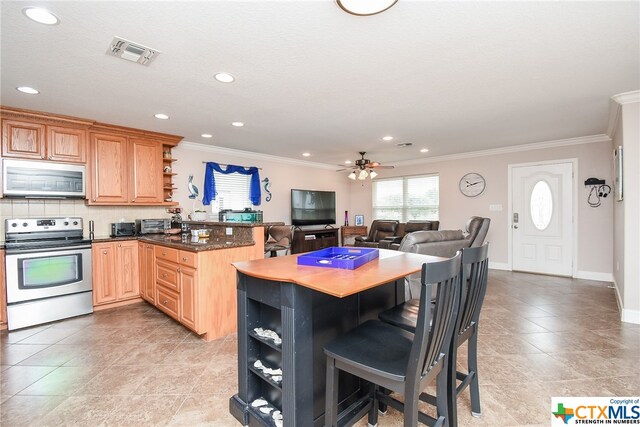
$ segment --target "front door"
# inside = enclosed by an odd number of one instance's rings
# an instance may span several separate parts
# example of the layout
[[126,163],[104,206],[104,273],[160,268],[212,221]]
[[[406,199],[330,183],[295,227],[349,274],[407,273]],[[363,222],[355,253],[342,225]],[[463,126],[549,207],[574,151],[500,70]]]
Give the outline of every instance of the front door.
[[513,270],[555,275],[572,276],[573,244],[573,164],[569,162],[565,163],[518,166],[512,167],[512,247]]

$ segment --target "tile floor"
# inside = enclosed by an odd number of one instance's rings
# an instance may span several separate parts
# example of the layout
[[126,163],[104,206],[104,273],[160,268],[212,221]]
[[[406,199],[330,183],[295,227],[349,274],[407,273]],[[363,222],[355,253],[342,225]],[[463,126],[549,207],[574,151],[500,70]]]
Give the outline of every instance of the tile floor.
[[[228,399],[237,389],[236,336],[206,343],[145,302],[90,315],[0,335],[1,353],[0,426],[199,426],[240,426],[228,413]],[[459,426],[549,426],[551,396],[624,396],[640,394],[640,325],[620,323],[614,292],[606,283],[497,271],[492,270],[480,324],[479,376],[483,416],[477,419],[470,416],[468,391],[459,398]],[[391,409],[379,421],[380,427],[401,425],[401,414]],[[366,419],[356,425],[366,427]]]

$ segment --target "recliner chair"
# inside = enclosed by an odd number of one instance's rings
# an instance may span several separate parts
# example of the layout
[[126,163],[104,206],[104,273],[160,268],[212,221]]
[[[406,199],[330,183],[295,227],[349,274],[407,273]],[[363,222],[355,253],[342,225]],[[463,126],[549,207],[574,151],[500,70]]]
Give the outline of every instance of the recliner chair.
[[[462,230],[420,231],[411,233],[406,235],[397,249],[406,252],[437,256],[449,258],[455,255],[457,251],[465,248],[482,246],[486,237],[490,223],[490,218],[486,218],[474,216],[467,221],[466,227],[467,233],[463,233]],[[411,299],[416,298],[420,288],[420,274],[413,274],[405,278],[405,294],[407,299]]]
[[359,236],[355,237],[354,246],[363,247],[378,248],[381,240],[387,237],[394,236],[398,227],[399,221],[395,220],[374,220],[371,225],[368,236]]
[[439,226],[439,221],[417,220],[411,220],[405,223],[400,223],[397,230],[397,235],[384,238],[379,243],[379,249],[393,249],[397,250],[402,240],[407,234],[419,231],[438,230]]

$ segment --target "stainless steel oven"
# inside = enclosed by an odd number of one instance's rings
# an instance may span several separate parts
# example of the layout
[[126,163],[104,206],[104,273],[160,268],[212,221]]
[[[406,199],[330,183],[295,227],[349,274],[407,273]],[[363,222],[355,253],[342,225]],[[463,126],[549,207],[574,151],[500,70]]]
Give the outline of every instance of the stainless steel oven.
[[6,239],[6,272],[8,329],[11,330],[92,312],[92,285],[91,242],[83,239],[82,218],[42,218],[40,219],[10,219],[5,221]]

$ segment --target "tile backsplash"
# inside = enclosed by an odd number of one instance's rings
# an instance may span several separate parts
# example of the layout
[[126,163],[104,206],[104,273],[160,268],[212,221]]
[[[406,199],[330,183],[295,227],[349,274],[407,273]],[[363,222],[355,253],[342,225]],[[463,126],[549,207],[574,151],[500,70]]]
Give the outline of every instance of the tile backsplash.
[[144,206],[87,206],[83,200],[41,200],[9,199],[5,198],[0,200],[0,241],[4,241],[5,227],[4,220],[8,218],[59,217],[76,216],[83,218],[85,238],[88,237],[89,221],[93,220],[95,224],[95,237],[107,237],[110,233],[110,223],[122,221],[132,222],[136,219],[145,218],[170,218],[171,214],[166,213],[166,207]]

